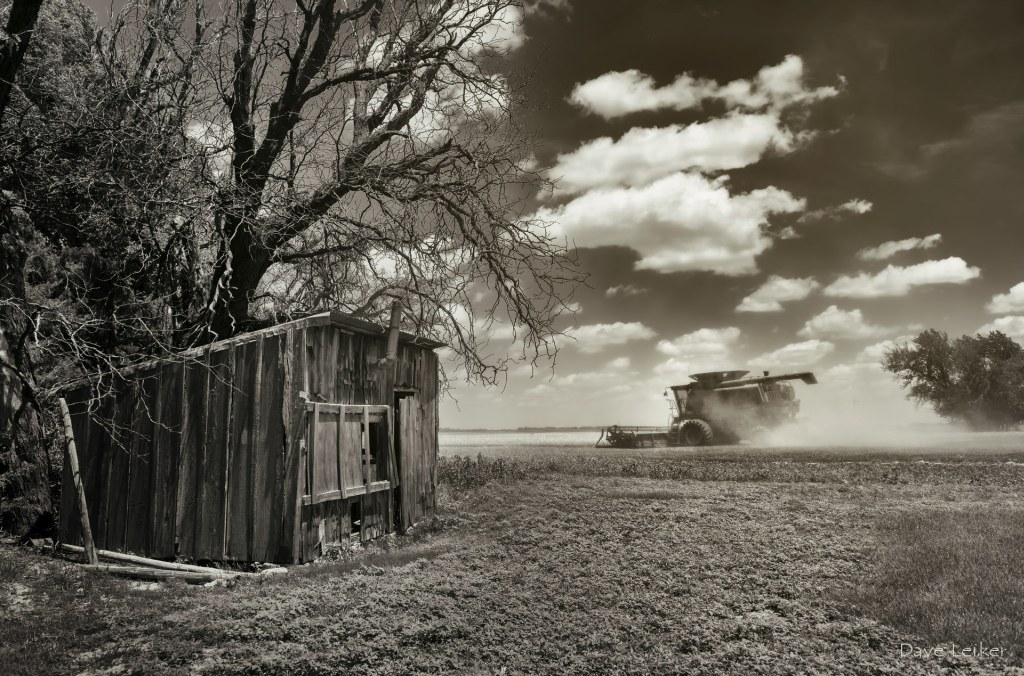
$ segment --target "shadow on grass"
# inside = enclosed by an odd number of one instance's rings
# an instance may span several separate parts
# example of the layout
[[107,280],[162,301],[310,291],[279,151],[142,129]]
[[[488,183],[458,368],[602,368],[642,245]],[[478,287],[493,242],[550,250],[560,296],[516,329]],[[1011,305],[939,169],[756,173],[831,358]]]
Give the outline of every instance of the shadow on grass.
[[977,644],[1006,648],[1006,655],[1024,656],[1024,510],[973,508],[964,510],[929,509],[895,514],[880,522],[874,565],[865,578],[844,599],[872,617],[936,643],[952,642],[962,647]]

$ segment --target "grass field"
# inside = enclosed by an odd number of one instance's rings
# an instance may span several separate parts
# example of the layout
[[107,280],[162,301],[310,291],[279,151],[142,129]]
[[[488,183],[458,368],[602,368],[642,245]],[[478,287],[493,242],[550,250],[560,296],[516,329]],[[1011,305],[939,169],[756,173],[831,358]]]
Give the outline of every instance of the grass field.
[[[346,561],[295,568],[286,576],[216,588],[169,584],[154,588],[82,573],[76,566],[22,549],[0,547],[0,671],[7,673],[574,673],[1024,673],[1024,453],[1007,444],[976,450],[933,449],[669,449],[622,452],[514,448],[449,445],[439,471],[443,506],[435,519],[402,538],[391,538]],[[977,645],[1003,651],[978,657]]]

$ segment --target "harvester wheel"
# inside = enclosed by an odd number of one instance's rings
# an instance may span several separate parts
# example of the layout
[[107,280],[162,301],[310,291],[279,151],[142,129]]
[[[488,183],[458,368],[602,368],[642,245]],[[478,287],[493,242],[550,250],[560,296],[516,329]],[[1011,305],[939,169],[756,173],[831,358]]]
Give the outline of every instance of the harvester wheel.
[[680,427],[679,432],[680,441],[685,445],[690,446],[708,445],[712,442],[714,435],[712,428],[708,423],[702,420],[694,419],[685,421]]

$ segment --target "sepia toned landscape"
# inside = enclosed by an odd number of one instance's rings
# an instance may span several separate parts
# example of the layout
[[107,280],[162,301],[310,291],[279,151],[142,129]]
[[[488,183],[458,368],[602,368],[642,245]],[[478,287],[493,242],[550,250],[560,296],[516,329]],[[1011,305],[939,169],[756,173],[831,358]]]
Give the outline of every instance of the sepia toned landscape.
[[1024,675],[1024,2],[1017,0],[876,1],[704,0],[0,0],[0,676],[148,674],[446,674]]

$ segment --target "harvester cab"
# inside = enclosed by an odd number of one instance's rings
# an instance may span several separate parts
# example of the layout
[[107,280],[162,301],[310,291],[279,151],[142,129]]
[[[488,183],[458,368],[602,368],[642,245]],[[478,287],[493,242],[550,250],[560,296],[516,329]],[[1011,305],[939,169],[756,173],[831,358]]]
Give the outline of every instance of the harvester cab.
[[691,374],[692,382],[670,387],[674,401],[673,419],[668,429],[655,430],[614,426],[601,433],[611,446],[632,447],[662,443],[669,445],[690,445],[729,444],[757,436],[764,431],[794,420],[799,412],[800,402],[790,381],[799,379],[806,384],[816,384],[817,380],[812,372],[803,372],[771,375],[766,370],[762,376],[748,377],[749,371],[734,370]]

